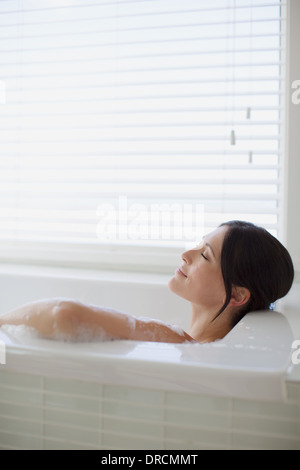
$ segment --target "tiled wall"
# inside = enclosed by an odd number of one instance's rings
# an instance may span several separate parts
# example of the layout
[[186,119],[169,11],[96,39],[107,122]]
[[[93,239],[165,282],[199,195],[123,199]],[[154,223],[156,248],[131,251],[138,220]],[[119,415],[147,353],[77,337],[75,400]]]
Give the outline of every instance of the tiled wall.
[[288,403],[258,402],[183,393],[167,392],[127,387],[122,387],[70,380],[49,378],[11,372],[0,369],[0,449],[141,449],[145,450],[158,449],[164,450],[179,449],[300,449],[300,384],[289,384],[288,389]]

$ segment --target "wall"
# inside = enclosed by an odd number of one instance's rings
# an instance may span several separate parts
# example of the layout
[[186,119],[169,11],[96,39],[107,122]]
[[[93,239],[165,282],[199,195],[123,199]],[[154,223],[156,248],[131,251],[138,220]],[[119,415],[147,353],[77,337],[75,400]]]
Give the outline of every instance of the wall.
[[136,450],[190,450],[300,450],[300,389],[298,384],[289,384],[286,403],[266,402],[195,394],[170,392],[131,387],[124,387],[64,379],[47,378],[34,375],[20,374],[0,370],[0,450],[101,450],[127,449]]
[[[299,206],[300,198],[300,185],[299,185],[300,171],[300,103],[296,104],[292,98],[295,94],[296,90],[292,88],[293,81],[300,80],[300,62],[299,58],[300,32],[299,26],[300,22],[300,0],[288,0],[287,5],[287,42],[288,47],[286,84],[288,88],[287,93],[287,117],[286,144],[287,164],[285,176],[285,242],[293,258],[297,272],[297,280],[300,281],[300,244],[299,240],[300,228],[300,210]],[[296,94],[300,99],[300,92]]]

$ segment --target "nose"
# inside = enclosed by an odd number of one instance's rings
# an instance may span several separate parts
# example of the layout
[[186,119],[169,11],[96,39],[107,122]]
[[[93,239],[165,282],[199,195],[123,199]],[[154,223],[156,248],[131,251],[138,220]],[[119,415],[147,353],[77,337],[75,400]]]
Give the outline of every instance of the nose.
[[193,250],[188,250],[190,251],[187,251],[183,253],[182,253],[181,257],[184,262],[189,265],[190,263],[191,265],[192,260],[192,256]]

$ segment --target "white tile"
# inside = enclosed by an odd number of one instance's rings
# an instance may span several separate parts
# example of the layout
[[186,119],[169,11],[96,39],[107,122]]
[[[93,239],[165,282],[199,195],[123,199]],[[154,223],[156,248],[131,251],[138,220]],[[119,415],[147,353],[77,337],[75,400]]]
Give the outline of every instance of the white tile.
[[114,417],[132,418],[152,422],[161,422],[163,418],[164,414],[164,409],[159,407],[149,406],[146,404],[127,404],[123,402],[113,401],[104,401],[102,405],[102,413]]
[[104,433],[109,431],[125,435],[130,434],[134,434],[140,437],[149,438],[154,438],[161,439],[163,436],[163,424],[152,423],[148,421],[140,421],[125,419],[120,419],[119,417],[113,418],[108,418],[102,417],[102,428]]
[[167,408],[165,412],[165,419],[167,423],[174,424],[197,427],[200,428],[208,428],[223,429],[227,430],[230,426],[231,422],[231,418],[229,413],[210,413],[200,412],[197,410],[185,410],[173,408]]
[[230,445],[230,432],[224,431],[217,429],[209,429],[205,428],[201,429],[193,427],[174,426],[168,425],[165,428],[165,433],[166,439],[175,439],[180,442],[180,449],[184,449],[193,447],[198,448],[199,446],[203,446],[212,444],[218,448],[222,448]]
[[190,443],[186,442],[170,440],[165,440],[164,445],[164,449],[170,450],[174,450],[178,451],[178,449],[183,450],[193,450],[191,451],[200,450],[226,450],[230,449],[229,445],[227,444],[225,445],[212,442],[208,444],[207,443],[203,443],[197,442],[196,444],[193,442]]
[[83,412],[94,413],[99,413],[99,400],[94,398],[87,398],[79,396],[73,395],[54,393],[46,392],[44,395],[44,404],[46,408],[59,408],[63,410],[70,410]]
[[42,439],[38,436],[33,436],[21,434],[1,432],[0,430],[0,445],[3,448],[13,448],[19,450],[42,450]]
[[95,383],[73,380],[50,378],[44,378],[44,390],[51,392],[56,392],[64,394],[72,395],[81,395],[81,396],[97,398],[101,396],[101,385]]
[[129,387],[119,386],[109,386],[104,386],[103,395],[105,399],[109,399],[118,400],[129,403],[144,404],[159,406],[163,405],[164,401],[164,392],[160,391]]
[[243,417],[241,416],[232,416],[232,425],[234,430],[236,431],[240,430],[241,431],[251,432],[258,435],[270,435],[270,437],[274,436],[275,438],[279,435],[288,438],[296,438],[298,433],[298,425],[297,421],[270,419],[264,417],[252,416]]
[[162,443],[160,439],[156,439],[142,438],[138,436],[124,435],[116,434],[104,433],[102,437],[102,443],[101,441],[102,448],[109,449],[116,449],[120,450],[124,449],[131,450],[158,450],[162,449]]
[[300,383],[287,382],[287,400],[289,403],[296,404],[299,406],[300,406]]
[[299,439],[288,439],[282,436],[281,437],[271,436],[266,436],[237,432],[233,432],[232,437],[232,448],[235,450],[241,449],[248,450],[300,450],[300,443]]
[[230,410],[231,402],[230,398],[216,397],[196,394],[192,394],[173,392],[166,392],[165,402],[167,406],[177,407],[189,410],[201,410],[209,412],[210,411],[219,411],[226,412]]
[[53,438],[58,439],[63,442],[68,443],[76,442],[80,444],[87,444],[97,446],[99,441],[99,435],[98,431],[85,428],[81,427],[69,426],[57,425],[48,423],[44,423],[44,438]]
[[61,424],[69,426],[80,426],[91,429],[98,430],[99,428],[100,417],[98,413],[86,413],[70,411],[52,409],[47,407],[44,411],[44,418],[45,422],[53,424]]
[[239,415],[262,416],[273,418],[295,419],[294,418],[297,407],[297,405],[286,403],[267,402],[253,401],[234,399],[232,407],[233,413]]
[[8,403],[0,401],[0,416],[16,417],[22,419],[27,420],[41,421],[43,415],[42,406],[32,406],[25,403],[23,404]]
[[96,450],[100,447],[96,446],[92,446],[84,444],[57,440],[55,439],[47,438],[43,440],[43,450]]
[[0,370],[0,384],[3,385],[17,387],[27,388],[41,390],[42,378],[38,376],[28,374],[18,373],[7,371]]
[[35,435],[40,436],[42,431],[42,423],[39,421],[25,420],[14,418],[1,416],[0,421],[1,429],[6,431],[4,432],[23,434],[31,434]]
[[14,387],[12,388],[0,385],[0,400],[8,402],[8,403],[23,404],[42,405],[42,395],[41,391],[20,388]]

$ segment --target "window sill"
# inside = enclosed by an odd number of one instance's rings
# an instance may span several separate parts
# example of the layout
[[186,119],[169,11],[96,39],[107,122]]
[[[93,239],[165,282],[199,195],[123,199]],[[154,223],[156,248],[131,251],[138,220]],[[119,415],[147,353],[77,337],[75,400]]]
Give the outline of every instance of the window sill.
[[26,241],[15,243],[12,241],[2,241],[0,245],[0,262],[8,264],[48,266],[50,267],[82,269],[102,271],[127,272],[171,275],[181,262],[181,254],[187,247],[160,247],[108,245],[71,243],[50,243],[44,242]]

